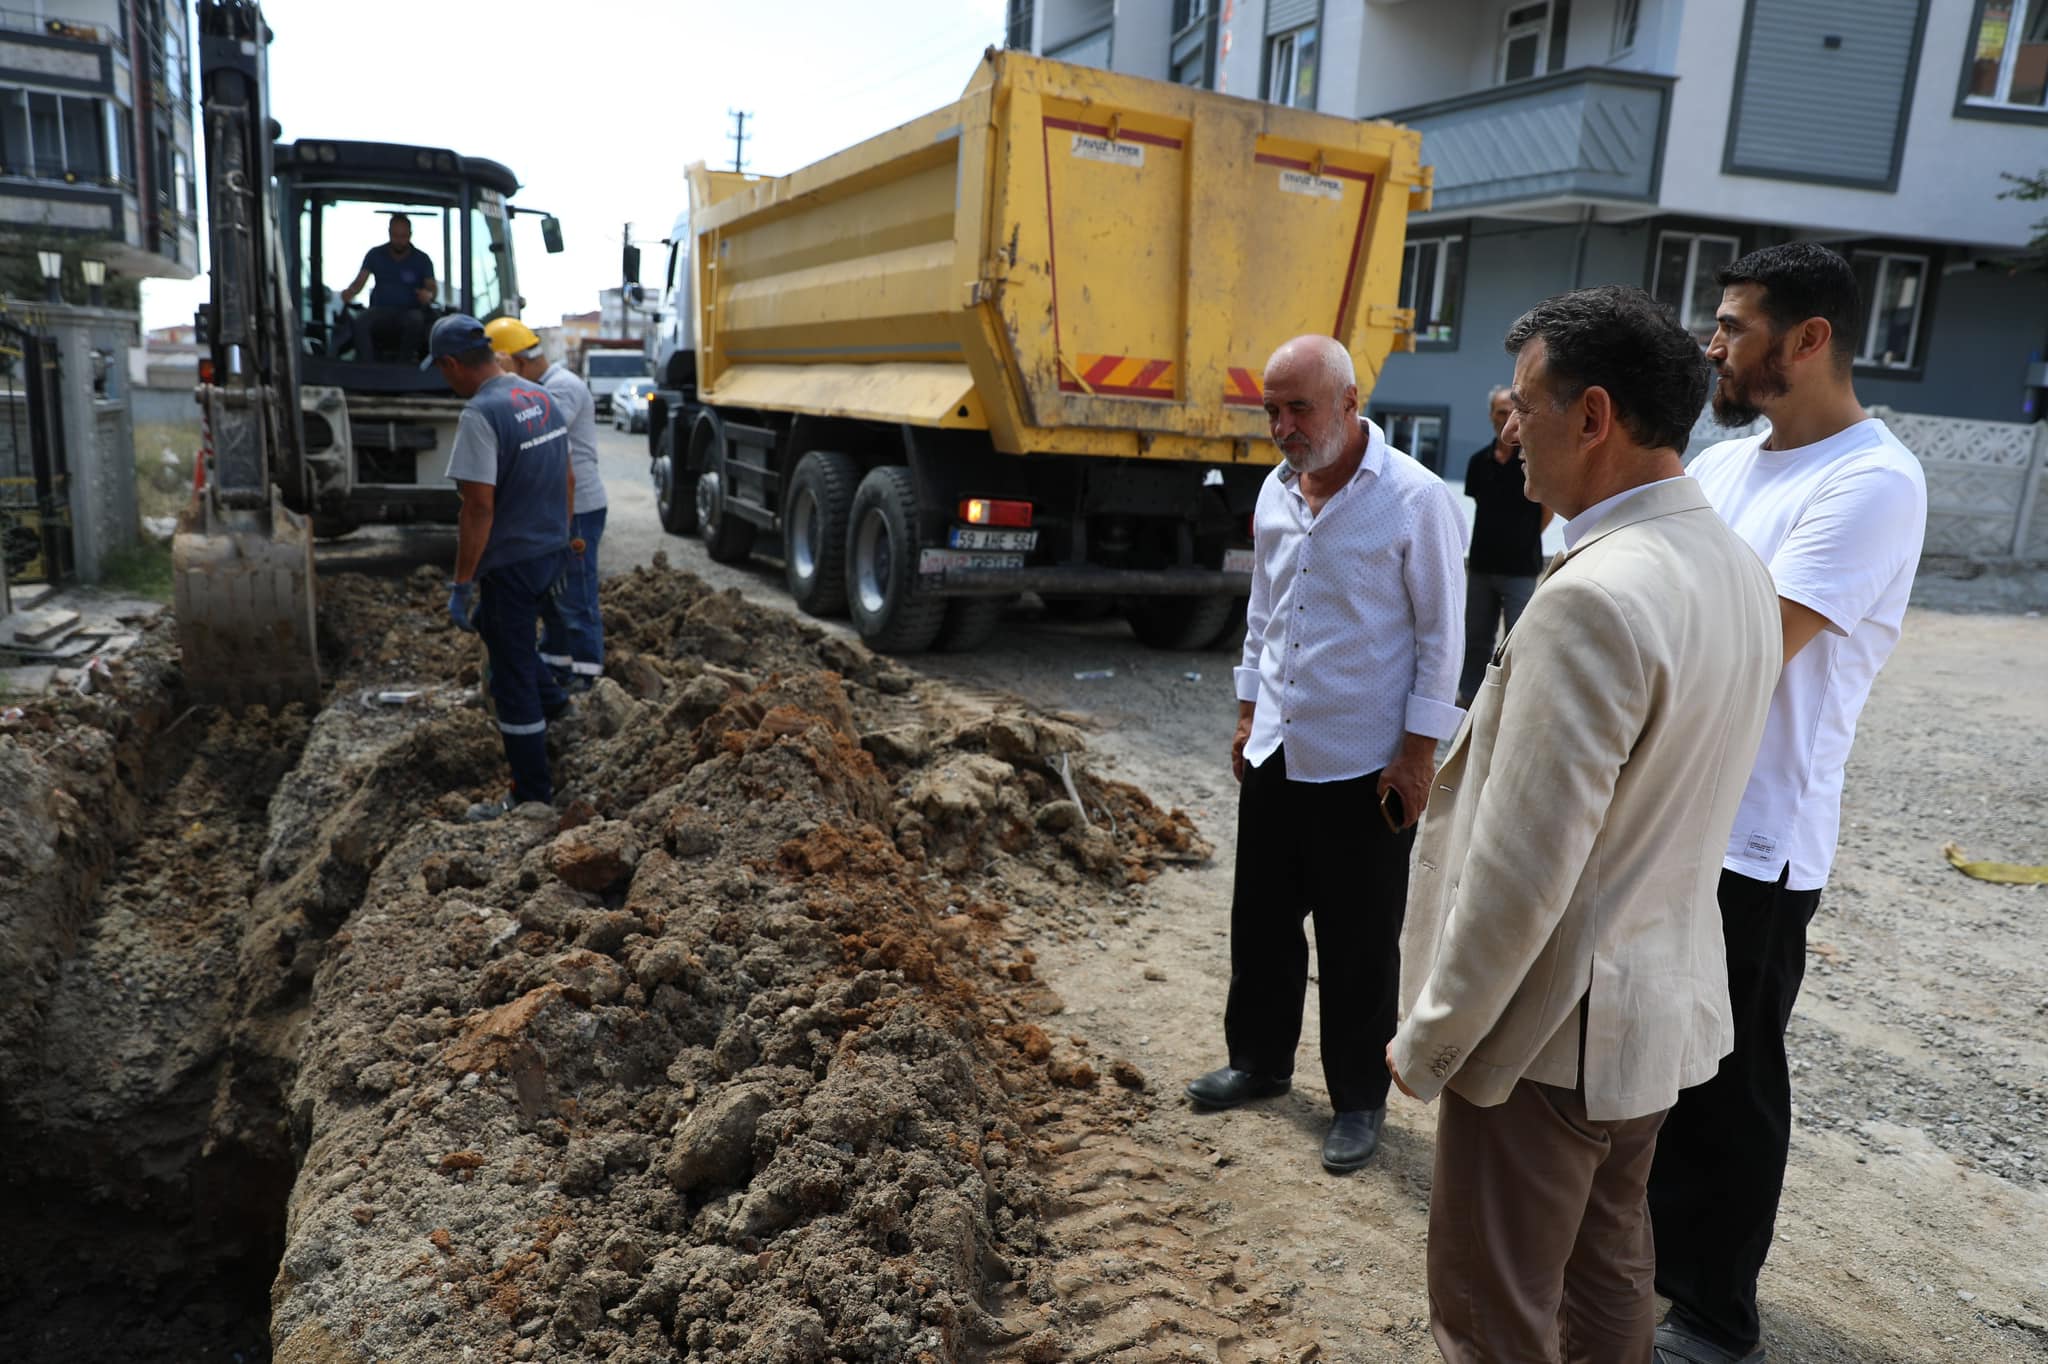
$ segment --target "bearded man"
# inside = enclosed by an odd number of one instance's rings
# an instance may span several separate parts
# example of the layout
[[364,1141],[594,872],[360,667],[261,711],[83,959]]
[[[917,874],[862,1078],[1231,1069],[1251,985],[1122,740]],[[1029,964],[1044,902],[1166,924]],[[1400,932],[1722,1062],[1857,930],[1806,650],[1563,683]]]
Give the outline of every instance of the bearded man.
[[1322,1061],[1333,1117],[1321,1153],[1326,1170],[1345,1174],[1365,1164],[1377,1148],[1390,1080],[1381,1059],[1395,1031],[1401,932],[1414,827],[1428,800],[1437,742],[1454,734],[1463,713],[1453,704],[1463,643],[1465,521],[1448,487],[1361,415],[1352,358],[1329,336],[1302,336],[1276,349],[1263,374],[1263,397],[1272,436],[1284,458],[1262,485],[1254,520],[1254,570],[1242,664],[1234,671],[1240,716],[1231,750],[1232,771],[1242,786],[1231,924],[1231,977],[1224,1021],[1229,1063],[1186,1086],[1196,1106],[1223,1110],[1289,1091],[1309,972],[1303,919],[1313,915],[1318,950]]
[[1791,1130],[1790,1073],[1784,1038],[1803,977],[1807,936],[1836,852],[1845,769],[1861,710],[1879,671],[1899,640],[1924,537],[1928,497],[1919,461],[1856,397],[1852,373],[1866,307],[1850,263],[1823,245],[1795,242],[1753,251],[1719,273],[1723,296],[1707,355],[1718,375],[1712,406],[1719,420],[1733,426],[1768,417],[1767,432],[1710,447],[1689,469],[1712,506],[1770,568],[1781,616],[1782,660],[1763,735],[1725,850],[1718,887],[1733,1012],[1733,1047],[1712,1080],[1684,1092],[1663,1126],[1648,1187],[1655,1241],[1656,1289],[1673,1303],[1655,1343],[1655,1364],[1759,1364],[1766,1356],[1757,1304],[1758,1279],[1772,1242]]

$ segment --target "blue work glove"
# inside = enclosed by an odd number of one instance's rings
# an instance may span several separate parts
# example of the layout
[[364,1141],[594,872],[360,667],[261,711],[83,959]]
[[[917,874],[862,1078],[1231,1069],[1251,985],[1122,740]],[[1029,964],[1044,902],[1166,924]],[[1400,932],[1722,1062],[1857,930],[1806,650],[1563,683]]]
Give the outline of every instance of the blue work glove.
[[473,620],[476,607],[476,585],[473,580],[469,582],[451,582],[447,607],[449,616],[458,629],[468,632],[475,632]]

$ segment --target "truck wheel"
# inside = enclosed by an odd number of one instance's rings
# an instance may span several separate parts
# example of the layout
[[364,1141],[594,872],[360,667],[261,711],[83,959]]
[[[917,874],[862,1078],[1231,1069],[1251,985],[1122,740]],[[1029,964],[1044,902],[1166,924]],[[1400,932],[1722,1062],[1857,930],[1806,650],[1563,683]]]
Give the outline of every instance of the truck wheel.
[[743,563],[750,555],[755,537],[755,525],[729,513],[726,490],[727,462],[723,448],[714,447],[706,456],[706,467],[698,477],[694,493],[696,511],[708,557],[720,564]]
[[914,477],[908,467],[880,466],[867,474],[854,493],[847,540],[846,578],[849,613],[864,643],[882,653],[914,653],[929,648],[944,622],[946,599],[918,595],[914,590],[919,555],[917,502]]
[[1136,636],[1149,647],[1173,651],[1199,650],[1210,644],[1224,628],[1235,598],[1228,596],[1166,596],[1139,599],[1129,610],[1128,619]]
[[675,454],[672,432],[665,430],[661,436],[654,464],[654,479],[659,519],[664,529],[672,535],[689,535],[696,533],[699,525],[695,494],[697,477],[685,472]]
[[1247,620],[1248,598],[1240,596],[1232,599],[1229,611],[1226,615],[1224,625],[1208,647],[1230,653],[1237,653],[1241,651],[1246,629]]
[[961,597],[948,600],[942,625],[932,647],[938,652],[957,653],[971,652],[983,646],[996,632],[1008,602],[1005,597]]
[[789,592],[802,612],[817,617],[844,615],[847,609],[846,540],[854,494],[861,477],[859,467],[850,456],[834,451],[810,451],[800,459],[793,473],[783,525],[785,577]]

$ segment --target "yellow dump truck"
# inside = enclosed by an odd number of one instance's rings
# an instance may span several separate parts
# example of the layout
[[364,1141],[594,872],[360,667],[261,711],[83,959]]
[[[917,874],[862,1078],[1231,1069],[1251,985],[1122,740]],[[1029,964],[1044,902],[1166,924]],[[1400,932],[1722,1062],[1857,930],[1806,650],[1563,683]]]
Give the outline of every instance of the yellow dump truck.
[[1199,649],[1230,628],[1233,603],[1249,590],[1249,514],[1275,454],[1268,438],[1258,375],[1271,349],[1296,333],[1334,334],[1353,352],[1365,394],[1390,350],[1407,347],[1412,316],[1396,308],[1406,217],[1430,204],[1416,133],[991,49],[955,103],[782,178],[689,169],[689,216],[670,244],[670,327],[657,366],[666,397],[649,428],[656,486],[667,528],[700,535],[719,562],[779,550],[797,604],[812,615],[850,613],[865,641],[889,652],[973,648],[993,631],[1005,601],[1031,591],[1056,609],[1112,600],[1153,645]]

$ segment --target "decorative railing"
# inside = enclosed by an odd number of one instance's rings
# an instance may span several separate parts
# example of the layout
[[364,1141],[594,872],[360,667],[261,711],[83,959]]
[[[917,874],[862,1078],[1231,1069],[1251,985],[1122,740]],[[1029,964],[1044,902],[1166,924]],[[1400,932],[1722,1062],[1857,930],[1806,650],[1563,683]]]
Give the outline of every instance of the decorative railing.
[[2048,513],[2041,510],[2048,493],[2048,423],[2015,423],[1933,416],[1873,407],[1870,414],[1884,420],[1895,436],[1921,460],[1928,488],[1928,518],[1924,553],[1991,558],[2048,559]]

